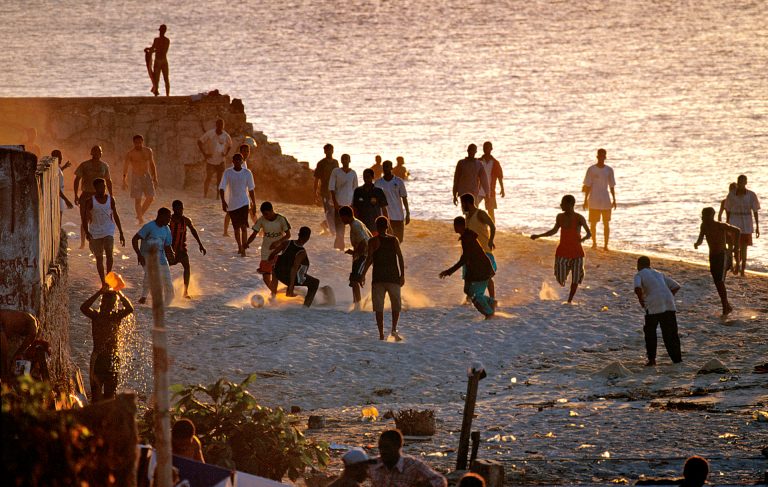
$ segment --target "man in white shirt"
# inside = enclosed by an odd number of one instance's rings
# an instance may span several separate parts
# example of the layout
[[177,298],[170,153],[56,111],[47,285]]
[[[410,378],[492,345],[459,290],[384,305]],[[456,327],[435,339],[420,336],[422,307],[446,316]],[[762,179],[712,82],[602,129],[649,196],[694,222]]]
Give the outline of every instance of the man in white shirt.
[[589,209],[589,220],[593,243],[592,248],[597,248],[596,237],[596,230],[597,224],[602,218],[604,231],[604,250],[608,250],[608,245],[610,233],[610,224],[612,209],[616,209],[615,182],[613,169],[605,164],[606,150],[601,148],[597,152],[597,163],[589,167],[586,173],[582,190],[585,194],[583,210]]
[[[243,157],[239,152],[232,157],[233,166],[224,171],[219,187],[219,194],[223,211],[229,213],[238,247],[238,252],[241,257],[246,257],[245,253],[247,238],[249,209],[254,218],[256,208],[254,191],[255,187],[253,176],[250,170],[243,167]],[[225,191],[228,196],[225,198]]]
[[387,208],[392,234],[397,237],[399,242],[402,243],[404,236],[404,226],[410,223],[410,214],[405,183],[399,178],[393,174],[393,163],[388,160],[383,162],[383,176],[375,181],[375,186],[383,190],[387,200]]
[[366,264],[368,242],[372,235],[363,222],[354,217],[353,209],[348,206],[343,206],[339,211],[339,215],[343,223],[350,226],[350,241],[352,248],[345,251],[346,254],[351,255],[353,259],[352,268],[349,279],[349,284],[353,292],[353,302],[355,310],[360,310],[361,294],[361,287],[363,280],[363,272]]
[[760,205],[756,194],[750,190],[746,189],[747,181],[747,175],[740,175],[737,180],[737,187],[735,191],[729,194],[725,201],[725,209],[727,213],[727,223],[728,223],[740,229],[741,233],[739,245],[740,249],[740,256],[736,260],[736,266],[734,273],[740,272],[741,276],[745,275],[747,256],[747,247],[753,245],[752,238],[752,234],[755,233],[755,238],[759,238],[760,234],[758,212]]
[[217,178],[216,181],[217,186],[221,183],[221,179],[224,171],[227,156],[232,146],[232,140],[230,136],[224,129],[224,119],[217,119],[215,128],[208,131],[197,141],[198,147],[205,159],[206,167],[206,176],[204,182],[204,197],[207,197],[208,189],[212,176],[215,174]]
[[634,278],[634,290],[639,300],[640,304],[645,310],[645,324],[643,328],[645,339],[647,356],[648,360],[646,366],[656,366],[656,356],[657,338],[656,333],[657,325],[660,325],[663,339],[667,352],[674,363],[682,363],[680,343],[676,318],[676,309],[674,295],[680,290],[680,285],[674,280],[651,268],[650,258],[642,256],[637,259],[637,273]]
[[339,209],[344,206],[352,206],[354,191],[358,186],[358,178],[356,172],[349,167],[352,158],[347,154],[341,155],[341,163],[342,167],[333,169],[330,176],[328,187],[332,200],[336,216],[336,231],[334,247],[339,250],[345,250],[344,236],[345,232],[345,226],[339,216]]

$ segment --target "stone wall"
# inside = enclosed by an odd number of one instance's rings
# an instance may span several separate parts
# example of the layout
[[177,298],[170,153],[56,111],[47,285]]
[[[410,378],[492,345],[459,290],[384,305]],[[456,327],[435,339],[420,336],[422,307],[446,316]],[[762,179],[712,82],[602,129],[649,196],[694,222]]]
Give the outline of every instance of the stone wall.
[[[249,167],[254,171],[259,198],[302,204],[312,204],[312,173],[307,164],[283,153],[279,144],[268,140],[267,136],[247,122],[242,103],[214,92],[206,95],[163,97],[46,98],[0,98],[0,144],[24,144],[27,150],[39,156],[57,148],[74,164],[90,158],[90,147],[101,144],[104,152],[103,159],[109,163],[116,186],[122,173],[125,154],[132,148],[132,138],[136,133],[144,136],[146,145],[154,150],[161,187],[201,191],[205,168],[204,162],[197,146],[197,139],[207,130],[214,127],[216,118],[223,118],[234,143],[233,153],[247,137],[252,137],[256,144]],[[67,181],[67,193],[71,192],[71,181]]]
[[34,154],[17,149],[0,147],[0,308],[27,311],[38,317],[40,328],[39,337],[49,342],[52,350],[50,366],[54,383],[67,384],[72,372],[69,351],[69,316],[66,239],[61,230],[58,192],[59,184],[59,172],[52,157],[44,157],[39,162]]

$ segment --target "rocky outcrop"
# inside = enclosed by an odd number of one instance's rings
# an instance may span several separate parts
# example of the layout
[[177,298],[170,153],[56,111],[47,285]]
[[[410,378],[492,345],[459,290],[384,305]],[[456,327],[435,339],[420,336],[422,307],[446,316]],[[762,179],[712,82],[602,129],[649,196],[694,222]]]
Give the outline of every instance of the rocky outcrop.
[[[312,173],[307,164],[283,153],[278,143],[269,141],[263,132],[255,131],[247,119],[241,101],[213,92],[190,96],[158,97],[49,98],[0,98],[0,144],[24,144],[27,150],[42,155],[48,155],[52,149],[61,149],[65,157],[75,163],[88,159],[90,148],[97,144],[102,146],[104,153],[103,159],[110,163],[113,178],[117,183],[123,168],[124,156],[132,146],[132,136],[142,134],[147,145],[154,150],[161,187],[200,191],[205,169],[204,162],[197,146],[197,139],[207,130],[213,127],[217,118],[223,118],[234,143],[233,151],[250,136],[256,144],[250,167],[254,172],[260,198],[300,204],[312,204]],[[67,189],[71,188],[71,176],[67,175]]]

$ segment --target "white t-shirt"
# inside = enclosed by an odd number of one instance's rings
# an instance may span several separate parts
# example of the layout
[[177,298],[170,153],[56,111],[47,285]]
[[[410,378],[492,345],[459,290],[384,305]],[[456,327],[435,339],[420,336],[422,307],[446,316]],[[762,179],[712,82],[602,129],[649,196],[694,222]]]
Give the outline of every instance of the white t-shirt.
[[634,281],[634,288],[642,288],[645,301],[646,309],[649,314],[656,314],[663,313],[667,311],[676,311],[674,296],[671,291],[681,287],[677,282],[658,271],[651,268],[645,268],[635,274]]
[[350,241],[353,249],[355,249],[360,242],[367,242],[372,236],[372,235],[366,226],[358,219],[354,218],[350,225]]
[[405,183],[398,176],[393,176],[391,180],[387,181],[384,177],[380,178],[375,181],[375,186],[382,189],[387,199],[387,209],[390,221],[404,221],[404,210],[402,202],[402,198],[407,198],[407,193]]
[[[490,193],[492,186],[491,181],[491,177],[494,165],[494,159],[487,160],[487,161],[482,158],[478,160],[483,168],[485,178],[487,182],[488,191]],[[481,186],[479,193],[479,197],[483,197],[487,196],[485,189]]]
[[276,218],[271,221],[262,216],[258,219],[252,227],[253,232],[258,232],[263,229],[263,236],[261,248],[261,260],[268,260],[273,250],[269,248],[273,243],[282,238],[291,227],[287,219],[282,214],[276,214]]
[[729,223],[739,228],[742,234],[750,234],[754,232],[753,219],[753,211],[759,211],[760,205],[757,197],[754,192],[747,190],[745,194],[741,195],[730,193],[726,199],[725,204],[725,208],[729,213]]
[[245,206],[249,206],[249,196],[248,191],[255,189],[254,179],[250,170],[243,168],[238,172],[232,167],[224,171],[219,188],[225,191],[225,198],[228,207],[228,211],[233,211]]
[[588,203],[589,209],[600,210],[608,210],[612,208],[612,203],[609,188],[615,187],[615,182],[613,169],[606,164],[601,168],[594,164],[588,168],[584,180],[583,185],[591,188]]
[[223,130],[221,134],[217,134],[215,128],[208,131],[200,137],[199,141],[202,143],[206,153],[210,154],[212,156],[206,162],[210,164],[217,164],[226,162],[226,157],[232,146],[232,140],[228,133]]
[[329,181],[329,191],[334,191],[336,196],[337,203],[341,206],[351,206],[353,199],[354,190],[358,187],[358,178],[356,172],[350,169],[349,172],[344,172],[343,168],[338,167],[334,169],[331,173]]

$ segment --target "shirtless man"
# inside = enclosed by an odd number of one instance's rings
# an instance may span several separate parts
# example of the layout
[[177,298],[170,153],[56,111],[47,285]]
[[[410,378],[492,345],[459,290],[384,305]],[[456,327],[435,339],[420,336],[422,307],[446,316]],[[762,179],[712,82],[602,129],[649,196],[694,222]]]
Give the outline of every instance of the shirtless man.
[[715,221],[715,208],[707,207],[702,210],[702,222],[698,239],[694,244],[694,248],[698,249],[705,237],[709,248],[710,271],[721,300],[724,317],[734,310],[728,300],[725,284],[725,279],[727,272],[732,266],[731,255],[728,253],[738,253],[741,233],[738,228],[726,223]]
[[145,52],[154,52],[153,75],[153,86],[151,91],[155,96],[159,96],[159,79],[161,72],[164,79],[166,94],[168,97],[170,92],[169,73],[169,69],[167,57],[170,41],[165,35],[167,28],[165,24],[159,26],[159,37],[155,38],[151,47],[145,49]]
[[[142,135],[135,135],[133,138],[133,149],[126,154],[123,170],[122,179],[122,186],[123,190],[127,189],[128,170],[131,169],[131,188],[130,192],[131,196],[134,200],[135,206],[136,217],[139,224],[145,223],[143,217],[154,199],[155,190],[158,185],[157,172],[152,149],[144,146],[144,139]],[[145,201],[142,203],[142,195]]]
[[[22,357],[24,353],[36,338],[38,330],[38,324],[36,319],[31,313],[14,310],[0,310],[0,362],[1,374],[4,381],[13,376],[13,365],[14,361]],[[22,341],[13,355],[9,355],[9,337],[15,341],[22,337]]]
[[[121,292],[110,290],[105,285],[82,304],[80,310],[88,318],[92,320],[92,327],[93,349],[90,360],[89,375],[91,393],[93,402],[114,397],[119,381],[119,363],[118,348],[119,328],[123,319],[133,313],[134,309],[131,303]],[[99,297],[102,297],[98,311],[91,308]],[[122,309],[118,309],[118,297],[122,305]]]

